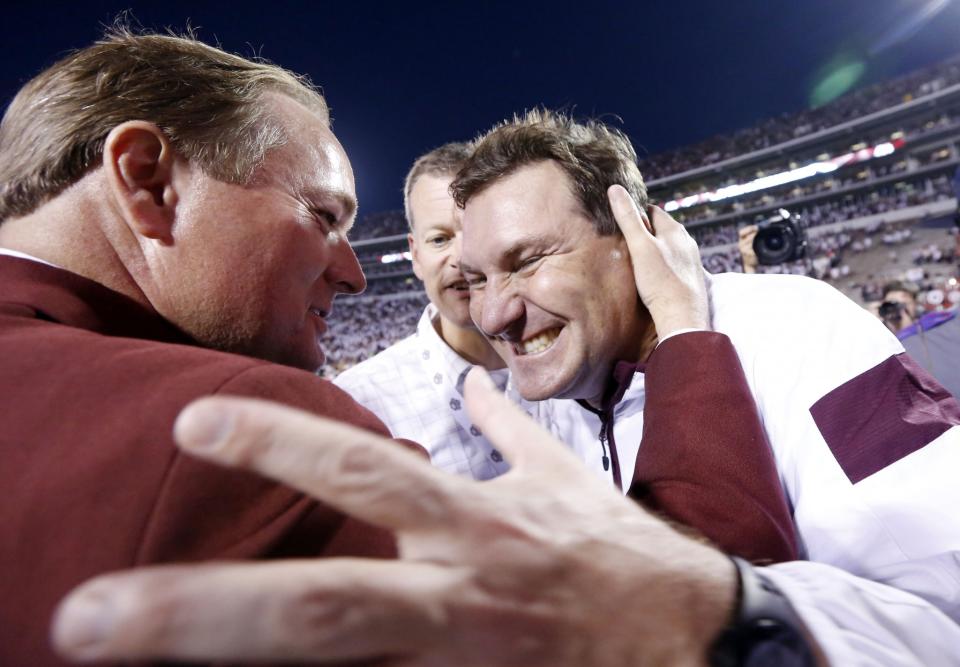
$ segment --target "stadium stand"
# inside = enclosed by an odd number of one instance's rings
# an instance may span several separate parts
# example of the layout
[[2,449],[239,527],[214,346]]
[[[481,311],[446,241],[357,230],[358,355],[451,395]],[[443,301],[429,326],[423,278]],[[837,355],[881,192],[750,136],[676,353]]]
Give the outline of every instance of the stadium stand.
[[[652,199],[685,224],[700,244],[705,267],[711,272],[743,270],[736,242],[738,228],[764,220],[784,208],[805,226],[809,241],[807,258],[790,264],[759,268],[765,272],[806,274],[829,282],[863,305],[876,301],[884,283],[905,278],[921,286],[920,304],[929,311],[960,306],[957,264],[960,241],[954,219],[957,209],[953,180],[960,163],[960,58],[955,58],[887,82],[855,91],[821,108],[776,117],[755,126],[640,161]],[[407,225],[402,211],[388,211],[367,216],[354,227],[351,238],[370,283],[365,295],[338,299],[325,345],[329,358],[323,373],[331,376],[412,332],[426,299],[412,271],[406,241]]]

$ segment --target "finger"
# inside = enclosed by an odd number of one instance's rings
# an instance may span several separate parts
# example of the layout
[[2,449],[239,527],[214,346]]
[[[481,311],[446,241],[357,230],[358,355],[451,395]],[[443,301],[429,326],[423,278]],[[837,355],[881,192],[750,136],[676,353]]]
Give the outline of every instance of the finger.
[[678,235],[684,237],[689,238],[691,243],[696,243],[686,227],[676,220],[668,213],[661,208],[651,204],[649,208],[651,224],[657,237],[664,239],[674,235]]
[[608,200],[615,219],[628,244],[631,248],[653,238],[650,222],[645,214],[641,212],[636,203],[625,188],[620,185],[611,185],[607,191]]
[[462,590],[468,571],[423,563],[350,559],[333,559],[322,561],[291,561],[257,564],[221,564],[159,567],[100,577],[81,586],[65,598],[55,614],[51,634],[55,649],[70,660],[134,660],[163,658],[196,661],[314,661],[377,660],[369,664],[396,664],[440,649],[449,640],[447,606],[454,590]]
[[249,469],[301,490],[354,517],[392,529],[427,529],[456,521],[457,511],[472,493],[466,482],[438,470],[412,452],[376,434],[342,423],[269,402],[250,399],[216,397],[202,399],[191,404],[180,414],[174,428],[175,439],[183,449],[201,458],[225,465]]
[[465,398],[467,410],[472,421],[481,431],[487,439],[500,450],[515,469],[534,470],[553,473],[567,479],[578,480],[589,477],[579,459],[561,442],[554,438],[516,405],[496,389],[485,370],[476,366],[468,375],[465,382]]

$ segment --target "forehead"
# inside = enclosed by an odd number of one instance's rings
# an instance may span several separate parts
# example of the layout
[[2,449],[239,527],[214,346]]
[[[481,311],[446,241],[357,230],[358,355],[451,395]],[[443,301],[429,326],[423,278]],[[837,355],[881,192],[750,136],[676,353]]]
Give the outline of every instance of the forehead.
[[290,97],[276,93],[266,93],[263,98],[263,103],[269,106],[269,111],[280,123],[285,134],[285,142],[280,146],[268,152],[255,180],[278,181],[306,193],[321,193],[334,198],[348,200],[354,209],[356,199],[354,177],[351,164],[343,148],[323,117]]
[[476,267],[494,260],[520,247],[533,243],[544,243],[564,241],[586,244],[599,239],[592,225],[572,191],[572,182],[563,170],[553,161],[546,161],[523,167],[495,182],[468,201],[463,212],[463,261]]
[[410,192],[409,206],[414,225],[417,229],[436,224],[447,224],[459,221],[459,212],[452,197],[449,192],[449,185],[453,179],[452,175],[423,174],[416,179]]

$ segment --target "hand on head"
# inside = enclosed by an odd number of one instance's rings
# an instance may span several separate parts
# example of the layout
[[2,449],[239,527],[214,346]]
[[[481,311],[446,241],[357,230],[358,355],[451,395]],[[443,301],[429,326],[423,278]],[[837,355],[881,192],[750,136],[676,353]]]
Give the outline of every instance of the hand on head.
[[639,295],[650,313],[660,339],[680,329],[710,329],[710,315],[703,269],[697,244],[682,225],[656,206],[648,207],[649,214],[640,211],[634,201],[622,186],[614,185],[608,189],[608,197],[616,220],[629,248]]

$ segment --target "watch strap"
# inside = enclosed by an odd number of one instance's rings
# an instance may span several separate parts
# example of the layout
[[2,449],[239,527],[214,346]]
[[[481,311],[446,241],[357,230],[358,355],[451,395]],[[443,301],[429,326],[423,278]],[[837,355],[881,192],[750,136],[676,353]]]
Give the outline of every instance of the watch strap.
[[755,568],[746,561],[737,557],[731,557],[738,574],[738,589],[737,602],[731,623],[720,635],[712,646],[709,657],[711,667],[762,667],[775,665],[779,667],[815,667],[813,652],[804,635],[802,621],[785,595],[770,578],[765,575],[762,568]]

